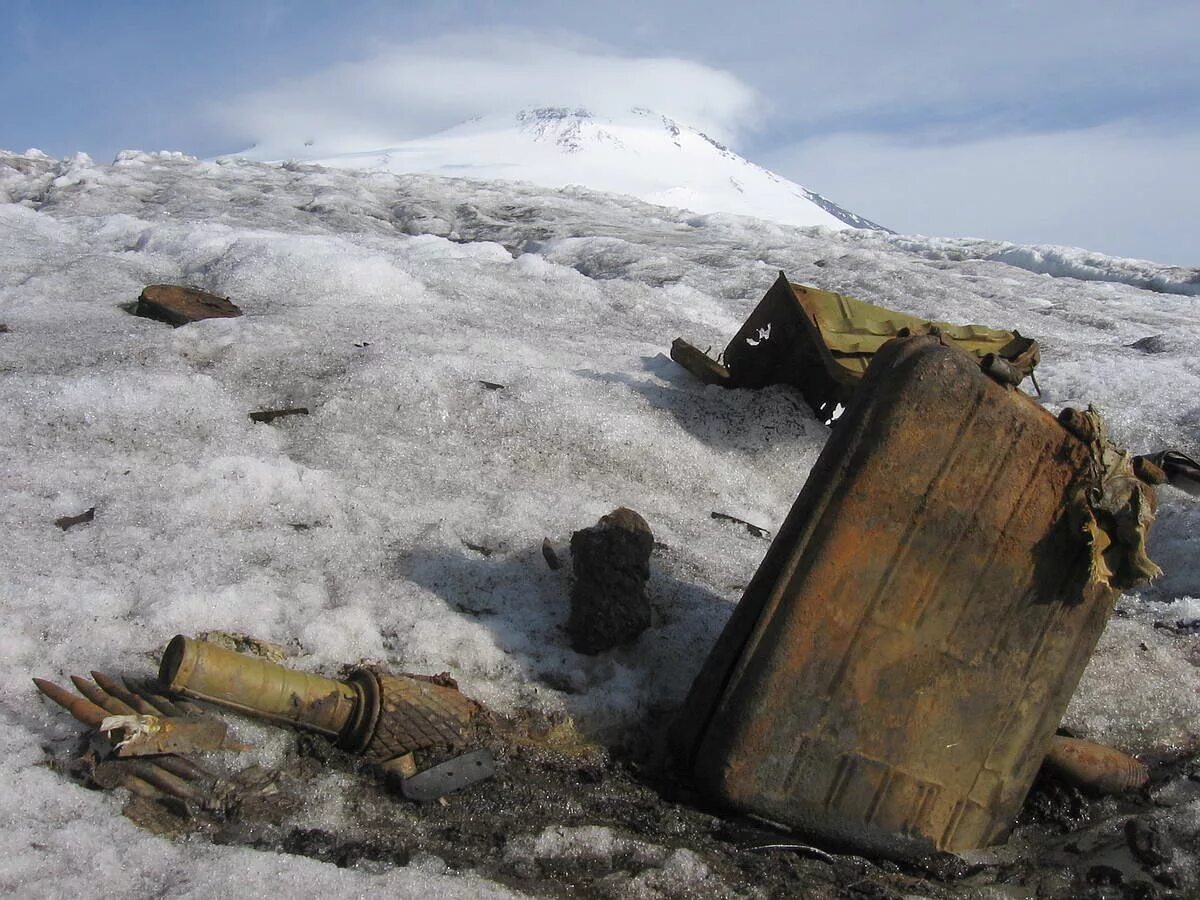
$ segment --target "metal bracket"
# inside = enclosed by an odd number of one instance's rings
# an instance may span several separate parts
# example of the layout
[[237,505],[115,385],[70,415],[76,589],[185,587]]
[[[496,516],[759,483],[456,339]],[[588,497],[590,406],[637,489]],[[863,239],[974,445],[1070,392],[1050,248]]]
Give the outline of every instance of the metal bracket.
[[401,793],[407,799],[417,801],[430,801],[492,777],[495,773],[495,761],[490,751],[483,749],[478,749],[448,760],[401,781]]

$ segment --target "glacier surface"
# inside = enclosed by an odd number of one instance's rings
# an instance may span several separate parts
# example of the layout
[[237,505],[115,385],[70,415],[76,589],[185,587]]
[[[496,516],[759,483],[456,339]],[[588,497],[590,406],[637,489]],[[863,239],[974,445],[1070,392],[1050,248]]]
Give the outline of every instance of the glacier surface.
[[[374,873],[199,842],[170,843],[140,831],[119,815],[120,797],[83,790],[45,764],[73,747],[78,727],[35,693],[29,677],[151,667],[170,635],[212,629],[244,631],[291,648],[297,667],[325,672],[364,658],[412,671],[452,671],[465,691],[502,710],[565,711],[591,736],[614,737],[643,711],[678,702],[768,545],[709,514],[715,509],[773,529],[786,514],[829,432],[787,388],[735,392],[699,385],[664,355],[673,337],[721,348],[782,268],[790,277],[925,317],[1017,328],[1043,344],[1039,378],[1046,407],[1097,405],[1117,441],[1138,453],[1170,445],[1200,455],[1200,322],[1192,272],[1088,255],[1088,281],[1035,248],[996,247],[682,211],[589,190],[237,161],[205,162],[175,154],[124,153],[110,166],[31,153],[0,153],[0,362],[3,560],[0,565],[0,892],[28,896],[213,896],[256,892],[481,896],[506,890],[430,864]],[[1154,626],[1196,617],[1200,602],[1200,503],[1165,488],[1150,550],[1167,574],[1140,594],[1124,597],[1067,716],[1078,731],[1133,751],[1177,749],[1195,740],[1200,713],[1198,637]],[[565,580],[541,561],[544,536],[563,553],[570,534],[620,504],[639,510],[661,543],[651,564],[656,623],[633,647],[592,658],[573,654],[565,638]],[[180,282],[234,298],[246,315],[173,328],[128,313],[143,285]],[[254,425],[248,412],[286,405],[308,406],[311,415]],[[63,532],[53,520],[94,507],[95,521]],[[697,868],[683,856],[662,862],[677,874]],[[613,836],[569,833],[593,849]]]

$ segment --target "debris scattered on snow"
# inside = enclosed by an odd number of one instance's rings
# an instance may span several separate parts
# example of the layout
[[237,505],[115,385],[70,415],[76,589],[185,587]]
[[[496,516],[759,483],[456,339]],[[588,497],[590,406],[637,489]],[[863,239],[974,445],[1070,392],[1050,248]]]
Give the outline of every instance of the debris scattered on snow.
[[[715,347],[747,317],[763,281],[779,270],[928,319],[1009,322],[1047,347],[1045,405],[1097,404],[1121,445],[1197,452],[1195,344],[1200,335],[1191,298],[1123,286],[1127,261],[1087,254],[1101,281],[1043,277],[987,260],[995,245],[796,228],[725,215],[694,216],[582,189],[553,192],[522,185],[199,161],[174,154],[127,153],[112,166],[36,154],[0,155],[0,314],[22,341],[6,343],[0,397],[13,418],[5,444],[10,490],[2,524],[12,563],[0,576],[6,623],[0,666],[12,702],[0,773],[10,787],[5,849],[11,883],[24,892],[86,895],[100,882],[151,895],[207,884],[230,890],[471,896],[508,894],[472,874],[504,840],[585,815],[658,834],[693,815],[634,790],[599,804],[620,773],[565,765],[553,792],[538,793],[548,771],[536,768],[495,799],[496,829],[453,805],[423,831],[404,818],[387,820],[446,862],[401,868],[430,854],[372,842],[338,802],[331,775],[303,805],[303,823],[251,835],[227,824],[221,843],[169,843],[113,824],[111,797],[79,791],[46,769],[44,746],[61,762],[75,739],[18,689],[32,670],[64,671],[85,655],[112,666],[155,634],[215,627],[256,632],[296,650],[298,668],[332,671],[340,661],[369,657],[426,672],[452,667],[468,692],[498,709],[570,710],[585,732],[629,733],[647,712],[678,703],[766,546],[712,527],[707,510],[724,508],[777,527],[829,433],[783,387],[757,392],[707,390],[665,365],[647,336],[690,334]],[[1167,572],[1152,588],[1125,598],[1071,705],[1070,727],[1128,750],[1193,747],[1200,706],[1195,688],[1197,637],[1156,630],[1152,622],[1197,619],[1200,506],[1183,493],[1163,490],[1151,554]],[[588,659],[563,651],[560,579],[536,561],[542,534],[569,534],[583,500],[597,516],[631,487],[669,550],[656,559],[654,604],[671,621],[624,651]],[[797,883],[944,897],[955,887],[900,879],[859,860],[822,882],[819,862],[721,870],[720,824],[699,818],[683,838],[732,884],[795,894]],[[119,307],[149,280],[176,280],[200,271],[245,299],[257,315],[133,334]],[[1086,886],[1088,830],[1046,842],[1057,820],[1024,828],[1002,865],[982,867],[969,884],[1044,884],[1046,896],[1078,896]],[[1161,807],[1115,806],[1121,816],[1162,823],[1176,885],[1195,867],[1200,803],[1181,767],[1156,773]],[[288,430],[254,429],[240,411],[293,399],[325,404],[322,430],[295,444]],[[67,541],[43,541],[47,497],[64,510],[79,509],[103,499],[105,526]],[[1177,293],[1195,292],[1196,272],[1138,263],[1138,273]],[[517,883],[512,870],[486,864],[491,875],[534,892],[570,881],[551,867]],[[516,364],[528,374],[518,395],[489,393],[473,383],[482,370],[505,382]],[[1097,822],[1113,816],[1114,798],[1093,805],[1056,793],[1054,803]],[[482,520],[498,525],[477,540],[508,549],[483,560],[460,547]],[[1133,367],[1127,345],[1149,335],[1164,335]],[[466,616],[454,604],[486,597],[491,616]],[[287,860],[246,848],[260,838],[264,847],[312,854]],[[279,739],[260,753],[291,754],[286,731],[261,728]],[[327,841],[300,841],[302,830],[325,831]],[[370,353],[351,347],[369,334]]]
[[621,507],[601,518],[596,525],[574,532],[570,543],[574,576],[567,629],[574,649],[581,653],[593,655],[634,642],[651,624],[651,610],[645,587],[649,577],[649,561],[654,545],[653,535],[645,519],[631,509]]
[[73,516],[64,516],[56,519],[54,524],[61,529],[65,531],[75,526],[93,521],[95,517],[95,507],[91,507],[83,512]]
[[1101,794],[1117,794],[1141,788],[1149,781],[1150,774],[1148,768],[1138,760],[1113,748],[1082,739],[1054,735],[1043,764],[1065,781],[1086,790]]
[[561,562],[555,549],[548,537],[543,539],[541,546],[542,555],[549,569],[553,571],[558,571],[561,567]]
[[712,511],[710,515],[712,519],[732,522],[744,526],[747,531],[755,537],[766,538],[770,536],[770,530],[753,524],[737,517],[724,513],[716,511]]
[[309,415],[309,411],[307,407],[288,407],[279,409],[255,411],[249,414],[250,420],[256,423],[269,423],[279,418],[296,415]]
[[148,285],[139,296],[135,310],[136,315],[166,322],[176,327],[205,319],[238,317],[242,315],[241,310],[227,298],[189,287],[166,284]]

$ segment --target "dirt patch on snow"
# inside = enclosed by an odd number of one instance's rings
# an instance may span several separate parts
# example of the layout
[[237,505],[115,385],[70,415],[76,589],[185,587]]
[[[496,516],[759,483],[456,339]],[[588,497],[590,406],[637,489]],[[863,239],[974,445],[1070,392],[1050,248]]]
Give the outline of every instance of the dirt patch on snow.
[[1034,786],[1008,844],[960,857],[943,856],[915,866],[865,858],[807,842],[755,820],[727,816],[707,806],[647,743],[635,750],[612,751],[582,742],[567,720],[529,719],[521,721],[497,720],[482,739],[499,761],[497,777],[431,803],[407,803],[385,777],[321,739],[300,734],[279,767],[269,791],[251,791],[218,813],[185,803],[131,799],[125,813],[138,823],[168,837],[203,834],[218,843],[300,855],[336,865],[376,869],[405,865],[440,873],[471,872],[534,896],[668,897],[1073,898],[1179,898],[1196,895],[1200,825],[1200,762],[1194,757],[1157,765],[1150,786],[1126,797],[1095,799],[1045,777]]

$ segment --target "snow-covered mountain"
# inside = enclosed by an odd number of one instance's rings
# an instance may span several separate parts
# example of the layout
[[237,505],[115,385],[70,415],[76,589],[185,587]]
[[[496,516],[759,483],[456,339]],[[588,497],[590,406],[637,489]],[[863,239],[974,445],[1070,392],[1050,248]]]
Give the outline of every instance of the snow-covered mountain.
[[707,213],[721,212],[753,216],[792,225],[889,230],[841,207],[822,196],[746,160],[707,134],[645,108],[635,107],[616,117],[604,117],[580,108],[540,107],[508,114],[477,117],[436,135],[363,152],[329,154],[315,138],[301,147],[262,145],[236,155],[261,161],[295,160],[333,167],[524,181],[555,188],[579,185],[606,192],[631,195],[646,202]]

